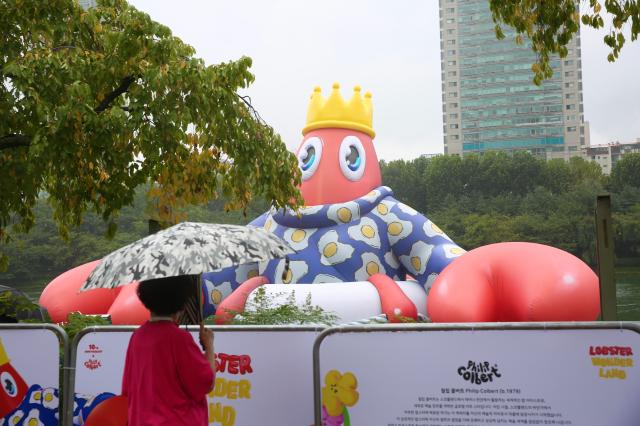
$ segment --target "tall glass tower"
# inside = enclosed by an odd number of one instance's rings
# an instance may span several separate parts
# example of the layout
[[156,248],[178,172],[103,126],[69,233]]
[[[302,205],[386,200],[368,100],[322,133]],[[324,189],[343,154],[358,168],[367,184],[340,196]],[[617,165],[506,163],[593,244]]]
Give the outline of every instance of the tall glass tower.
[[545,158],[567,158],[579,154],[585,143],[583,116],[581,63],[579,34],[568,47],[569,52],[567,58],[552,57],[553,77],[538,86],[533,85],[531,66],[537,59],[527,42],[520,46],[515,43],[515,32],[505,27],[505,40],[496,39],[488,0],[440,0],[440,24],[444,147],[445,153],[461,155],[492,150],[526,150]]

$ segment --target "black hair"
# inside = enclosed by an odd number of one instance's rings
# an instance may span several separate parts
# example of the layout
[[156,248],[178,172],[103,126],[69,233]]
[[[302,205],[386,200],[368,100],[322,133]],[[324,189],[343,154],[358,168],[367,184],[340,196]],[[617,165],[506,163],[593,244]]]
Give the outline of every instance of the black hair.
[[137,290],[137,294],[143,305],[153,313],[159,315],[172,315],[184,309],[186,303],[189,297],[193,292],[193,288],[194,282],[192,277],[188,276],[176,276],[163,278],[153,279],[140,282]]

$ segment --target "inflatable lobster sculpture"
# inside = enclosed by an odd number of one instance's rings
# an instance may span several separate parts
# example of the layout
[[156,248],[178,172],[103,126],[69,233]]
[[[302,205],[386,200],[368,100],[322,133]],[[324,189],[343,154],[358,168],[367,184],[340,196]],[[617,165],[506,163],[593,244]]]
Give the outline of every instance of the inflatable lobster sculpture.
[[[595,320],[599,313],[599,293],[597,277],[586,264],[567,252],[539,244],[511,242],[489,245],[467,252],[455,244],[440,228],[421,213],[395,199],[390,188],[383,186],[373,138],[371,93],[361,94],[361,87],[355,87],[349,100],[344,100],[336,83],[326,99],[316,87],[311,97],[302,141],[297,151],[302,177],[300,189],[306,205],[298,211],[270,210],[249,224],[264,228],[287,241],[296,252],[287,259],[274,260],[263,264],[243,265],[202,275],[202,286],[205,314],[217,313],[219,321],[225,322],[229,311],[242,311],[251,292],[258,287],[272,283],[297,284],[314,284],[319,288],[325,283],[365,283],[378,294],[377,309],[392,321],[426,312],[433,322],[550,321]],[[95,290],[79,293],[79,288],[98,260],[66,272],[51,282],[42,294],[40,301],[55,321],[64,321],[69,312],[79,311],[86,314],[110,314],[115,324],[140,324],[150,315],[136,298],[136,283],[113,290]],[[357,306],[366,302],[346,286],[334,286],[335,296],[341,304]],[[401,283],[407,280],[417,283],[425,298],[412,297]],[[416,306],[416,300],[427,300],[427,306]]]

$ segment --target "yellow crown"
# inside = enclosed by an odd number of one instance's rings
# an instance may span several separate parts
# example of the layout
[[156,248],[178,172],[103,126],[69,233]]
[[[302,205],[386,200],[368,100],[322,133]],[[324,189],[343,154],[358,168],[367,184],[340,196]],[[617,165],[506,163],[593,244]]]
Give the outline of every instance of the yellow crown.
[[0,366],[6,364],[10,362],[3,345],[2,342],[1,338],[0,341]]
[[351,129],[366,133],[374,139],[375,133],[372,128],[372,110],[371,93],[365,93],[364,98],[360,95],[361,90],[360,86],[355,86],[352,98],[347,103],[342,97],[340,93],[340,85],[334,82],[332,92],[329,97],[325,99],[322,95],[320,87],[315,87],[308,108],[306,126],[302,129],[302,134],[305,135],[310,131],[323,128],[342,128]]

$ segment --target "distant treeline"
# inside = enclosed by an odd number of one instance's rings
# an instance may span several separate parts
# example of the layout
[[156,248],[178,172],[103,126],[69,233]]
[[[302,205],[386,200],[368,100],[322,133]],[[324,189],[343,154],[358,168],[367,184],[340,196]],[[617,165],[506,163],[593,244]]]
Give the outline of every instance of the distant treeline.
[[489,152],[481,156],[444,156],[393,161],[382,165],[383,182],[394,189],[395,197],[427,215],[461,246],[469,250],[490,243],[505,241],[528,241],[550,245],[569,251],[593,266],[595,259],[595,222],[594,213],[597,194],[612,193],[613,221],[616,255],[622,261],[640,262],[640,154],[629,154],[615,164],[611,176],[604,175],[597,164],[576,157],[567,162],[560,160],[544,161],[526,153],[517,153],[512,156],[502,153]]
[[[508,241],[530,241],[551,245],[569,251],[593,265],[595,257],[595,225],[594,212],[596,195],[608,192],[612,194],[616,253],[622,261],[640,261],[640,154],[630,154],[615,164],[611,177],[603,175],[598,165],[575,157],[568,163],[561,160],[544,161],[523,152],[510,156],[503,153],[488,153],[481,156],[443,156],[381,163],[383,183],[393,189],[395,197],[428,216],[462,247],[469,249],[495,242]],[[77,265],[97,258],[148,234],[148,217],[146,210],[145,188],[141,188],[132,206],[122,210],[118,222],[118,232],[112,240],[105,237],[107,227],[99,217],[89,214],[82,225],[72,231],[69,243],[62,241],[51,218],[51,209],[43,199],[37,204],[37,224],[28,234],[18,235],[6,249],[10,259],[9,270],[0,274],[0,284],[23,288],[33,295],[57,275]],[[259,199],[250,205],[245,215],[241,212],[224,212],[224,200],[215,200],[206,205],[188,208],[189,221],[244,224],[268,209],[268,203]]]
[[[28,234],[14,234],[14,239],[6,248],[6,252],[9,257],[9,269],[5,272],[0,272],[0,284],[24,289],[29,294],[34,295],[40,292],[45,285],[62,272],[89,261],[98,259],[122,246],[148,235],[149,229],[146,195],[148,187],[139,187],[133,205],[122,210],[117,221],[118,227],[114,239],[106,238],[107,226],[100,217],[90,213],[86,215],[83,223],[72,231],[68,242],[62,241],[52,217],[52,210],[44,199],[40,199],[36,207],[36,224]],[[269,204],[259,199],[250,204],[245,213],[236,211],[224,212],[224,200],[215,200],[204,206],[192,206],[187,209],[188,220],[198,222],[244,224],[268,209]]]

